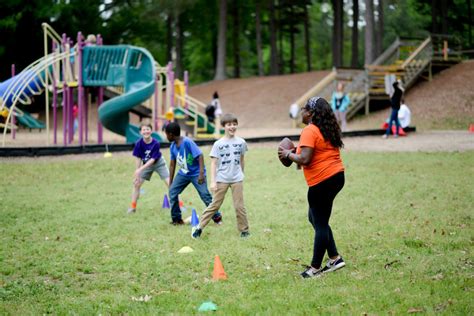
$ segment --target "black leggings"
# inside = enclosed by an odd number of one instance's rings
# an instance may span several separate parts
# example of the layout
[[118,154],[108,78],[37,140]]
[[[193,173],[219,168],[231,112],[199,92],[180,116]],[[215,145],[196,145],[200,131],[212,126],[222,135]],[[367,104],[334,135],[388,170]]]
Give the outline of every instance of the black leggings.
[[311,265],[316,268],[320,268],[326,249],[330,258],[338,255],[337,249],[329,223],[334,198],[343,187],[345,180],[343,171],[336,174],[320,183],[309,188],[307,197],[309,205],[308,217],[315,230],[313,254]]

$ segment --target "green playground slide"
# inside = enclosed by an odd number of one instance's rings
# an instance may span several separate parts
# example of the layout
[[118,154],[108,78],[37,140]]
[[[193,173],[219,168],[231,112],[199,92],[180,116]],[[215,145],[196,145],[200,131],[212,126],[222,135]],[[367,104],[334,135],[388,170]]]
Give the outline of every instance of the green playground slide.
[[[155,87],[155,72],[154,59],[146,49],[125,45],[119,45],[117,46],[87,46],[84,48],[83,61],[83,78],[84,86],[123,86],[124,93],[103,103],[99,108],[99,119],[104,127],[115,133],[125,136],[127,143],[133,143],[141,137],[138,126],[130,124],[129,113],[136,105],[140,104],[148,99],[153,95]],[[157,134],[153,133],[154,138],[161,141],[161,137]]]
[[23,115],[19,116],[15,116],[18,123],[30,129],[43,129],[46,127],[44,123],[36,119],[29,113],[23,110],[22,109]]

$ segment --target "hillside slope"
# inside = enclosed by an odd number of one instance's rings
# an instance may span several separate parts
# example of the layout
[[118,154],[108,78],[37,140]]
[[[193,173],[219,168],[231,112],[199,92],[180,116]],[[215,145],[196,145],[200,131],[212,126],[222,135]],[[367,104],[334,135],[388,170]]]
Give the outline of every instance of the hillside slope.
[[309,89],[330,72],[328,71],[313,72],[280,76],[256,77],[241,79],[231,79],[219,81],[214,81],[191,87],[189,90],[190,95],[209,104],[214,91],[218,91],[222,106],[224,112],[231,112],[235,114],[239,117],[239,125],[244,128],[272,128],[276,127],[291,128],[292,123],[288,115],[289,106]]
[[[326,75],[329,71],[318,71],[300,74],[214,81],[190,87],[189,94],[209,104],[213,92],[218,90],[224,112],[232,112],[239,116],[239,125],[245,130],[259,130],[270,135],[279,135],[278,131],[271,132],[275,129],[288,132],[292,130],[292,123],[288,116],[289,105],[297,99]],[[431,82],[421,82],[407,92],[406,101],[413,113],[412,125],[416,125],[419,130],[446,129],[466,129],[470,123],[474,123],[474,61],[466,61],[436,75]],[[350,122],[348,128],[354,130],[378,128],[383,121],[389,114],[389,110],[385,109],[366,116],[358,117]]]
[[[470,60],[456,65],[437,74],[433,78],[432,82],[424,81],[420,82],[409,90],[405,96],[406,102],[412,113],[412,125],[416,126],[418,130],[467,130],[469,125],[474,123],[474,60]],[[353,130],[365,129],[378,127],[389,115],[389,109],[371,113],[368,117],[362,116],[355,119],[350,122],[349,127]]]

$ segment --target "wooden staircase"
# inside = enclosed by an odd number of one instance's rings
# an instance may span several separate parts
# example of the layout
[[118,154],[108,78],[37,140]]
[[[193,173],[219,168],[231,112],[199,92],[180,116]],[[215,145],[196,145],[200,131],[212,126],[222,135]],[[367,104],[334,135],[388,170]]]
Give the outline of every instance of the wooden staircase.
[[428,71],[428,79],[431,80],[431,66],[433,51],[431,36],[422,41],[410,39],[406,40],[397,39],[381,56],[375,60],[373,64],[366,66],[368,91],[370,99],[377,100],[388,100],[389,98],[385,88],[385,77],[392,74],[396,79],[400,79],[405,90],[409,89],[424,72]]

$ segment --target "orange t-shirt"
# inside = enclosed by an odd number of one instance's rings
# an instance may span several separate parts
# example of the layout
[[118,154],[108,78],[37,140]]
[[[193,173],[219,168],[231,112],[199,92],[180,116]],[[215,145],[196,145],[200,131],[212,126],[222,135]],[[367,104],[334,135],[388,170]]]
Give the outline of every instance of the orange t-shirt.
[[313,186],[329,178],[339,172],[344,171],[344,167],[341,160],[339,148],[333,147],[329,141],[325,141],[323,136],[317,126],[313,124],[310,124],[301,131],[300,140],[296,153],[301,154],[301,147],[310,147],[314,150],[312,159],[309,165],[303,166],[304,176],[309,187]]

